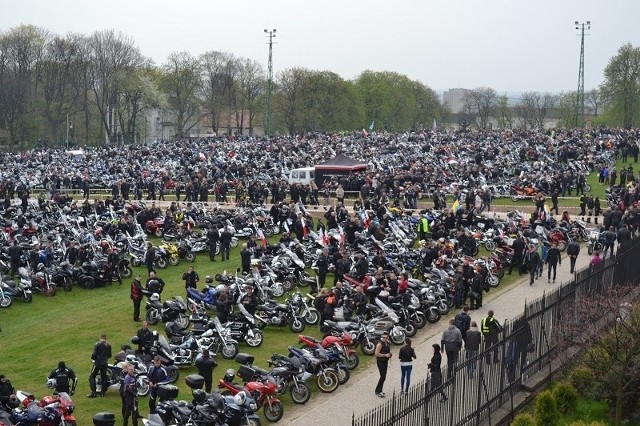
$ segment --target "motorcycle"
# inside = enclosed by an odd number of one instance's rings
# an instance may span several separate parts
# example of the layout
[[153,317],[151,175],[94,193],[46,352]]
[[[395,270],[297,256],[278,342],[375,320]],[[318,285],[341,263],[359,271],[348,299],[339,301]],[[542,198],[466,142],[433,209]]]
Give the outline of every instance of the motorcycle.
[[8,294],[14,299],[18,298],[22,299],[25,303],[30,303],[32,300],[31,282],[26,280],[21,279],[17,283],[3,276],[2,283],[3,291]]
[[38,272],[31,276],[28,269],[24,267],[20,267],[18,270],[21,280],[25,281],[24,286],[29,281],[32,291],[41,293],[47,296],[51,297],[55,295],[57,290],[56,284],[52,282],[49,274],[44,271],[44,265],[40,264],[38,266]]
[[146,303],[147,314],[146,312],[146,319],[149,324],[156,324],[160,322],[168,322],[172,321],[185,330],[189,324],[189,318],[186,314],[187,308],[185,303],[181,296],[175,296],[161,304],[158,293],[153,293]]
[[147,234],[152,235],[159,238],[162,238],[164,233],[164,217],[157,217],[159,218],[151,219],[146,221],[144,226],[144,230]]
[[588,253],[590,255],[592,255],[594,251],[602,251],[604,246],[603,247],[604,241],[602,235],[598,229],[592,229],[589,234]]
[[257,347],[261,345],[263,341],[263,337],[262,333],[255,325],[255,318],[240,304],[238,306],[240,311],[240,315],[232,315],[227,323],[222,327],[221,333],[239,342],[244,342],[251,347]]
[[[123,374],[123,370],[126,362],[119,362],[116,364],[108,364],[106,378],[107,376],[107,383],[103,385],[100,373],[96,378],[96,384],[95,388],[97,393],[104,393],[108,388],[119,389],[124,379]],[[132,358],[132,365],[134,365],[135,373],[137,396],[142,397],[148,395],[150,388],[147,375],[147,369],[144,363],[135,362]]]
[[10,286],[3,281],[0,285],[0,308],[8,308],[12,305],[13,301],[14,294],[14,288]]
[[305,323],[302,318],[298,315],[296,307],[288,299],[285,304],[280,304],[273,300],[269,300],[266,304],[258,306],[254,315],[256,319],[258,328],[263,328],[270,325],[281,327],[288,325],[291,331],[298,333],[302,332],[305,328]]

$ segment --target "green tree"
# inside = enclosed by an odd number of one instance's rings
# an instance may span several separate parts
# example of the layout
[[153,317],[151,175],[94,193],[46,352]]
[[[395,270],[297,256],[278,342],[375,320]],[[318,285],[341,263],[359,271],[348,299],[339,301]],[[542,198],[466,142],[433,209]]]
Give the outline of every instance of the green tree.
[[505,95],[503,95],[498,98],[496,112],[498,127],[502,129],[513,129],[513,118],[511,109],[508,102],[508,97]]
[[[212,129],[214,133],[218,133],[220,126],[227,122],[222,116],[223,112],[229,112],[234,104],[236,86],[236,77],[240,68],[239,61],[233,54],[227,52],[211,51],[204,54],[200,58],[203,76],[201,92],[205,112],[210,118]],[[257,75],[250,78],[246,77],[244,82],[240,83],[241,91],[243,86],[245,91],[244,96],[248,102],[253,102],[258,94],[260,89],[256,89],[251,78],[257,78]],[[245,72],[257,72],[257,70],[248,70]]]
[[201,102],[198,96],[202,87],[201,70],[201,63],[194,57],[186,52],[175,52],[170,54],[167,60],[162,67],[163,71],[162,88],[166,96],[169,107],[175,116],[175,137],[181,138],[189,134],[189,132],[200,120],[200,110]]
[[493,113],[497,104],[498,99],[497,94],[494,89],[483,87],[466,92],[463,104],[463,111],[479,129],[488,129],[490,122],[490,117]]
[[551,390],[545,390],[547,391],[540,392],[536,398],[535,403],[535,420],[538,425],[550,426],[554,426],[558,424],[560,413],[557,407],[555,398]]
[[620,118],[620,124],[625,128],[631,128],[638,124],[640,117],[640,48],[632,46],[631,44],[624,44],[618,51],[617,55],[611,58],[604,71],[605,80],[601,86],[601,90],[602,96],[607,108],[613,109]]

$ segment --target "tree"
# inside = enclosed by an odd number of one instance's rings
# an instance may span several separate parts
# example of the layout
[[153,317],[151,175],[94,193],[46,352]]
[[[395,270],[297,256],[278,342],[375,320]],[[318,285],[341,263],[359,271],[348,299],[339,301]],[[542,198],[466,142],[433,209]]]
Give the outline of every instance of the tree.
[[465,95],[463,102],[463,112],[469,116],[469,117],[478,128],[483,129],[487,129],[489,126],[489,119],[497,104],[498,97],[494,89],[484,87],[468,91]]
[[190,129],[194,127],[200,120],[200,101],[198,96],[202,87],[201,70],[201,64],[197,59],[186,52],[175,52],[170,54],[167,61],[162,67],[164,73],[163,78],[162,87],[167,97],[168,104],[175,114],[175,137],[181,138],[189,134]]
[[512,112],[508,102],[508,97],[505,95],[503,95],[498,99],[496,108],[497,112],[497,119],[498,127],[502,129],[513,129],[513,121]]
[[557,101],[557,97],[549,93],[531,92],[525,92],[520,100],[515,109],[520,119],[521,124],[524,129],[542,129],[545,127],[545,123],[548,113],[555,105]]
[[309,70],[298,67],[294,67],[279,72],[276,80],[277,84],[277,90],[274,97],[274,109],[279,121],[283,124],[289,134],[294,135],[300,132],[304,131],[304,118],[303,91],[304,85],[309,75]]
[[585,93],[585,101],[588,108],[588,112],[594,117],[597,117],[599,112],[599,108],[602,102],[602,98],[599,90],[594,88],[590,90]]
[[235,108],[237,130],[238,134],[243,134],[244,125],[246,121],[250,130],[253,129],[253,121],[257,113],[261,108],[260,104],[261,95],[265,86],[265,71],[261,64],[256,61],[249,59],[239,59],[237,65],[237,92]]
[[558,122],[557,126],[561,128],[570,128],[574,126],[575,122],[575,116],[577,96],[575,91],[571,92],[565,92],[558,95],[555,109]]
[[[218,133],[221,121],[221,116],[224,111],[229,111],[232,107],[232,101],[235,97],[234,93],[236,86],[236,75],[238,71],[238,60],[233,54],[226,52],[211,51],[203,54],[200,58],[203,79],[201,89],[204,108],[210,119],[213,132]],[[252,92],[250,96],[248,93],[243,94],[248,100],[255,94],[253,91],[253,83],[247,80],[245,89]]]
[[605,80],[601,86],[601,91],[603,99],[608,107],[613,109],[618,113],[621,118],[621,123],[624,128],[632,128],[639,122],[640,102],[640,48],[632,46],[631,44],[624,44],[618,51],[617,55],[611,58],[604,71]]

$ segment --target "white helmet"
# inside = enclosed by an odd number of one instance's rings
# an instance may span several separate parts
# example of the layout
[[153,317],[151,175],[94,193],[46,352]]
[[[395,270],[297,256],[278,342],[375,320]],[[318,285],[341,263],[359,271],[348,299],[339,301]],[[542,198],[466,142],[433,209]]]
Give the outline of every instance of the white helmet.
[[128,356],[127,354],[125,358],[128,363],[134,363],[136,360],[136,356],[132,354],[129,354]]
[[56,384],[56,379],[51,378],[47,380],[46,385],[47,387],[52,389],[55,388]]
[[234,397],[234,401],[236,405],[241,406],[246,402],[246,395],[244,391],[239,391]]
[[159,295],[158,293],[154,293],[149,297],[150,301],[159,301],[160,299]]

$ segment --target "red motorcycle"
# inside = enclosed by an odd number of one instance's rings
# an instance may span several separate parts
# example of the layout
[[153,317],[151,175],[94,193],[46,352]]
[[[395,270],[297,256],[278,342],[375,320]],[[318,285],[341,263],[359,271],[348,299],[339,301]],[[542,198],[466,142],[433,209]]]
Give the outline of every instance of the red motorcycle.
[[157,236],[155,237],[162,238],[164,231],[164,217],[159,217],[154,219],[150,219],[145,222],[144,229],[147,234]]
[[64,392],[61,393],[41,398],[38,404],[41,408],[49,407],[55,409],[58,417],[49,421],[48,419],[44,419],[40,426],[76,426],[77,423],[74,414],[75,405],[70,396]]
[[[221,393],[224,395],[226,394],[235,395],[241,391],[245,391],[250,396],[255,399],[258,411],[262,407],[264,407],[264,415],[267,420],[271,422],[277,422],[283,417],[284,411],[284,406],[277,397],[277,386],[274,380],[268,376],[265,382],[250,381],[244,386],[237,385],[233,383],[234,374],[232,369],[227,371],[224,378],[219,380],[218,387],[225,390]],[[241,375],[239,370],[238,375]]]
[[299,342],[310,348],[322,347],[327,350],[335,350],[340,353],[346,366],[350,370],[354,370],[359,364],[359,357],[356,351],[351,348],[353,340],[350,334],[344,331],[341,336],[327,335],[321,340],[315,338],[311,336],[299,335]]
[[360,286],[358,285],[363,285],[365,291],[367,290],[372,281],[372,277],[368,275],[367,275],[362,279],[364,280],[359,280],[356,278],[347,274],[343,274],[343,280],[347,282],[353,286],[354,288]]

